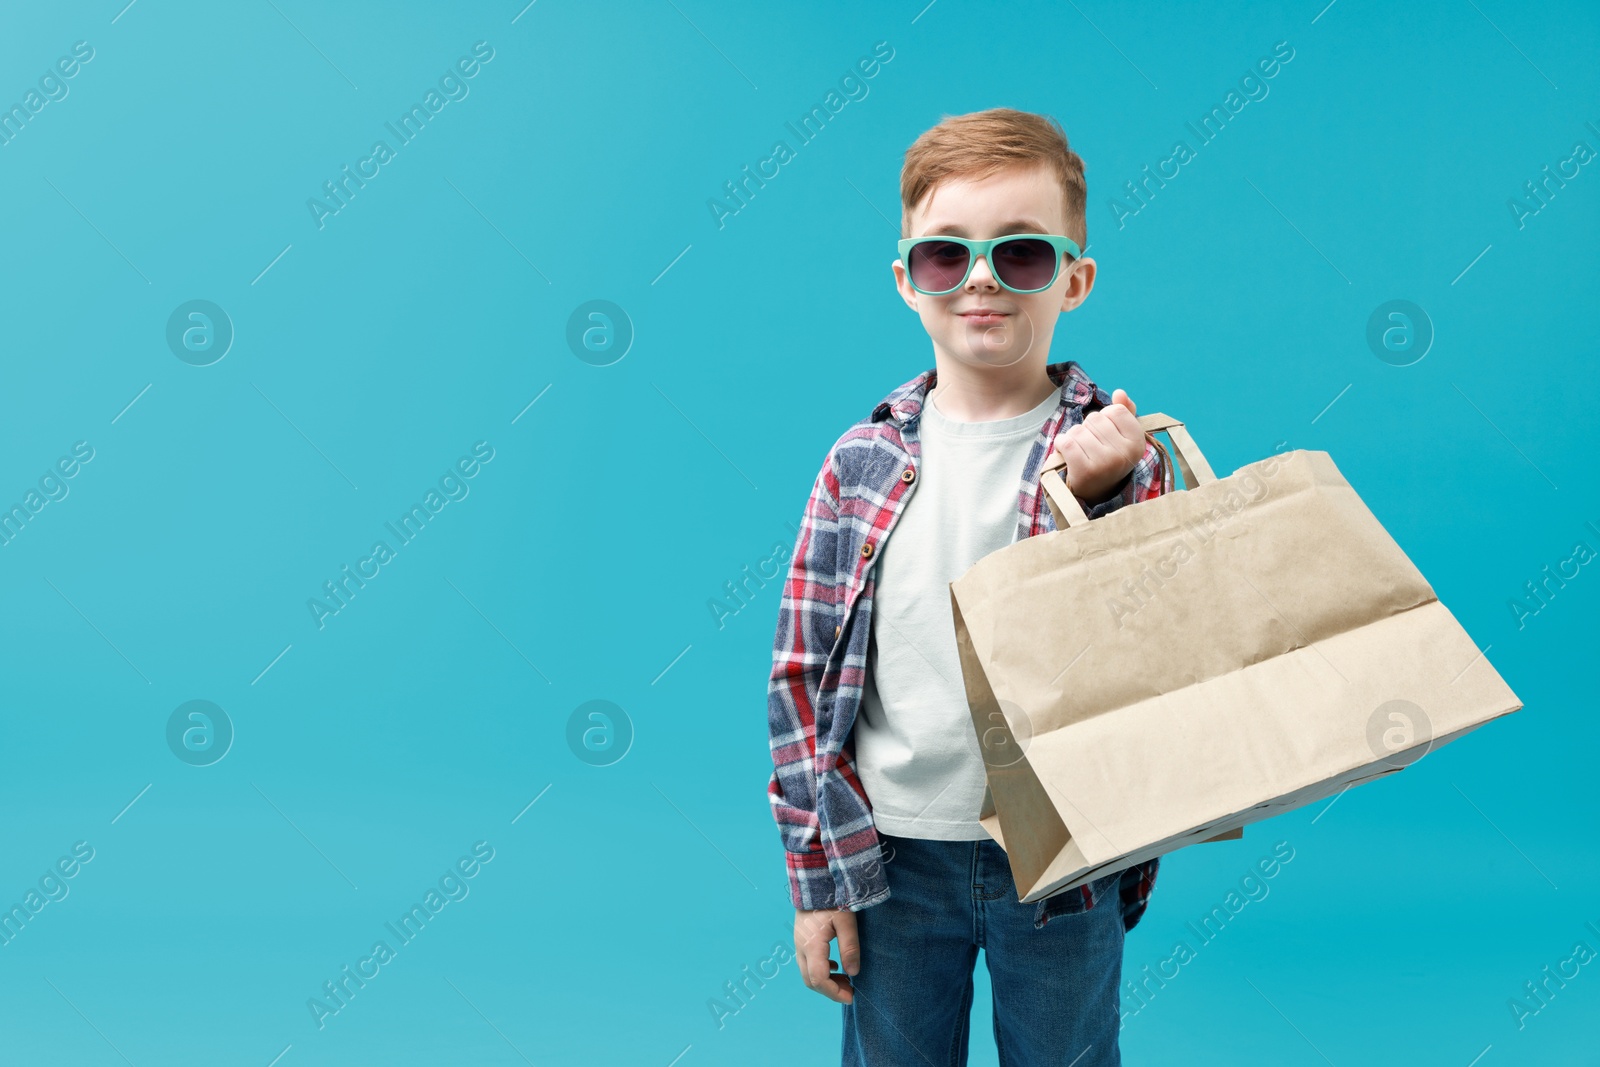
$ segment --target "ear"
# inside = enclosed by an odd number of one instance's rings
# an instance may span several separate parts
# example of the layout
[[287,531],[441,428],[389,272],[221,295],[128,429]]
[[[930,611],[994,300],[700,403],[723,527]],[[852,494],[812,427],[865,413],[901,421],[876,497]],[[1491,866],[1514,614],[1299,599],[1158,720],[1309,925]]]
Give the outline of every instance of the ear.
[[896,257],[891,262],[891,270],[895,279],[896,287],[907,306],[914,311],[918,311],[916,300],[917,294],[910,286],[908,276],[900,259]]
[[1071,275],[1062,299],[1061,312],[1072,311],[1086,300],[1093,286],[1096,273],[1096,262],[1091,258],[1085,256],[1078,259],[1071,265]]

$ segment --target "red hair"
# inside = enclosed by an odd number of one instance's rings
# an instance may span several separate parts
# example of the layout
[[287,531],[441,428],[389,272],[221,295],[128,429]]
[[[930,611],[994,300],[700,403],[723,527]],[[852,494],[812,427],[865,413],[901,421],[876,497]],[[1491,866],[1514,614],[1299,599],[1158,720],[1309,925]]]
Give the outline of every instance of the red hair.
[[1066,228],[1063,233],[1086,247],[1086,188],[1083,159],[1069,147],[1064,130],[1053,117],[1009,108],[996,108],[960,115],[945,115],[939,123],[921,134],[906,151],[901,176],[902,236],[909,236],[910,213],[927,198],[940,182],[952,179],[982,180],[1004,169],[1046,166],[1057,178],[1064,192]]

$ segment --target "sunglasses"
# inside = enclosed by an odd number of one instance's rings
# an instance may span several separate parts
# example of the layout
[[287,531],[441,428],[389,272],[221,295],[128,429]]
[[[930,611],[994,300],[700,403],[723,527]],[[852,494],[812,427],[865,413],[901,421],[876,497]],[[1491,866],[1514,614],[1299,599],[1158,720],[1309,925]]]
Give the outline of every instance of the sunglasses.
[[944,295],[963,287],[978,257],[985,258],[994,277],[1004,289],[1017,293],[1034,293],[1049,288],[1057,278],[1064,254],[1076,259],[1082,254],[1076,242],[1066,236],[1041,234],[1014,234],[981,241],[949,236],[932,236],[901,239],[898,243],[899,254],[913,288],[924,295]]

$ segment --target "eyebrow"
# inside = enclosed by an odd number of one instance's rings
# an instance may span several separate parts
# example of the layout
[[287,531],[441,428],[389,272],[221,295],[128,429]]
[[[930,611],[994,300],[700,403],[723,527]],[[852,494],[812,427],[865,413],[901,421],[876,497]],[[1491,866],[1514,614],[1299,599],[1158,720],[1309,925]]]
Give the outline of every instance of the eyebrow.
[[[1006,235],[1020,233],[1043,233],[1048,232],[1042,224],[1030,219],[1014,220],[1003,223],[998,235]],[[944,235],[966,237],[970,236],[966,228],[958,224],[950,224],[928,228],[924,236]]]

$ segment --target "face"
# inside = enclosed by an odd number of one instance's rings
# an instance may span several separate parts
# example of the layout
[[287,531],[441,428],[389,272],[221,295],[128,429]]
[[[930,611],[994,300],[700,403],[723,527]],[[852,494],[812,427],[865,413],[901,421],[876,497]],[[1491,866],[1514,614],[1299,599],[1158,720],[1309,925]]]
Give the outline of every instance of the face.
[[[1015,293],[998,284],[985,256],[974,263],[965,284],[950,293],[931,297],[914,291],[899,259],[892,264],[898,290],[909,307],[917,311],[942,361],[954,361],[976,367],[1007,367],[1033,357],[1041,367],[1046,363],[1057,316],[1080,305],[1092,289],[1095,265],[1091,258],[1064,259],[1058,276],[1048,289],[1032,294]],[[1063,188],[1050,170],[1042,165],[1033,168],[1003,170],[980,181],[954,179],[938,184],[911,215],[908,236],[948,235],[980,240],[1016,233],[1065,234]]]

